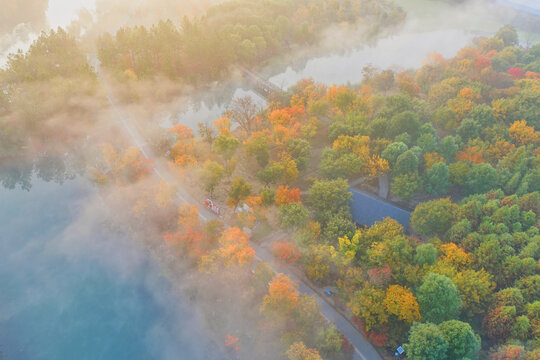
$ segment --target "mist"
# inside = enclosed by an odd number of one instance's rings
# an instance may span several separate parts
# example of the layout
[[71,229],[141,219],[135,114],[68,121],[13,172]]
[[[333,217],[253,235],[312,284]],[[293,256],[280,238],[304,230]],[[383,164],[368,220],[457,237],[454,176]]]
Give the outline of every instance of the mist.
[[[443,130],[429,92],[455,63],[452,59],[465,46],[493,46],[500,53],[514,45],[492,37],[503,24],[515,24],[524,56],[540,35],[540,26],[528,15],[480,0],[456,4],[417,0],[395,2],[408,14],[379,15],[392,5],[366,1],[373,8],[361,18],[349,20],[344,8],[298,6],[293,0],[280,8],[287,16],[262,21],[264,10],[249,19],[240,9],[226,17],[227,25],[194,21],[180,26],[182,18],[197,19],[211,6],[227,0],[94,0],[66,6],[60,1],[23,0],[9,5],[9,15],[0,21],[0,217],[3,231],[0,237],[0,355],[10,359],[94,358],[143,359],[290,359],[299,342],[322,359],[352,360],[363,354],[388,355],[407,342],[410,324],[387,314],[381,317],[400,326],[366,329],[354,301],[365,288],[372,289],[381,304],[391,280],[414,295],[427,270],[412,260],[421,242],[442,246],[435,240],[414,236],[392,223],[387,230],[411,249],[403,261],[412,275],[400,268],[378,282],[372,271],[388,271],[387,264],[364,267],[357,259],[372,261],[370,252],[351,256],[343,244],[369,229],[338,211],[321,217],[310,197],[315,184],[334,181],[339,170],[347,193],[351,168],[380,165],[387,183],[394,175],[383,152],[395,143],[416,158],[416,176],[427,184],[428,156],[447,161],[436,151],[440,138],[451,137],[456,149],[449,163],[473,148],[449,119]],[[507,99],[535,88],[535,62],[517,63],[506,51],[497,71],[455,74],[440,96],[446,108],[460,101],[471,108],[489,97]],[[160,33],[182,41],[181,51],[166,52],[154,43],[131,44],[118,29],[143,25],[149,27],[169,18],[175,26]],[[369,157],[334,170],[339,159],[324,161],[345,136]],[[442,54],[437,74],[419,86],[414,75],[431,53]],[[535,140],[534,126],[523,126],[530,138],[510,139],[504,121],[491,131],[506,138],[508,147]],[[366,69],[372,67],[374,75],[391,69],[391,85],[366,86]],[[388,135],[399,113],[411,114],[413,131]],[[390,196],[387,200],[409,209],[438,197],[422,193],[411,201]],[[376,169],[368,174],[352,173],[371,191],[381,184]],[[287,227],[283,208],[293,203],[300,221]],[[480,94],[480,85],[467,87],[459,76],[487,82],[493,89]],[[200,61],[208,58],[225,59],[223,68],[200,69]],[[451,185],[449,198],[456,203],[464,198],[463,183]],[[291,277],[276,292],[272,285],[275,271]],[[293,246],[290,263],[273,245]],[[533,233],[529,214],[514,228]],[[283,305],[271,297],[290,290],[290,304]],[[34,51],[6,63],[8,53]],[[429,151],[415,144],[434,139]],[[512,113],[530,121],[535,112]],[[227,52],[219,55],[212,47],[225,44]],[[63,27],[38,39],[40,31]],[[488,143],[480,125],[474,129]],[[202,36],[211,28],[214,38]],[[315,277],[327,270],[326,279]],[[266,271],[256,266],[268,262]]]
[[[3,355],[13,359],[33,358],[44,359],[68,355],[84,359],[93,359],[99,353],[107,357],[148,357],[166,359],[177,359],[178,353],[188,354],[191,359],[216,359],[209,339],[202,334],[201,322],[196,311],[189,309],[183,296],[161,276],[161,271],[140,241],[122,229],[126,224],[112,223],[109,211],[119,210],[126,204],[117,204],[119,209],[106,206],[95,188],[80,179],[72,180],[61,186],[35,179],[32,193],[21,190],[8,192],[0,190],[0,214],[4,222],[2,248],[2,275],[0,283],[5,292],[0,310],[0,320],[3,324],[0,336]],[[14,284],[24,284],[30,281],[34,284],[31,290]],[[46,332],[38,326],[44,322],[50,322]],[[42,208],[48,208],[47,217],[40,214]],[[104,337],[107,333],[116,335],[113,339]],[[56,202],[51,205],[50,198],[56,198]],[[84,333],[88,339],[78,338]],[[59,337],[58,330],[65,334]]]

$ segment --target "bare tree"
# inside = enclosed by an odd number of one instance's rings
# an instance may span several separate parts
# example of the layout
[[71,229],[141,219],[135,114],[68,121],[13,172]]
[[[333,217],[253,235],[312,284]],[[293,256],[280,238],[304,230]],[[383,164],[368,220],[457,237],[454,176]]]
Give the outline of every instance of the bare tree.
[[246,131],[249,137],[254,129],[255,123],[254,125],[256,115],[259,113],[259,107],[255,104],[250,96],[243,97],[233,100],[229,108],[224,115],[228,116],[233,123],[237,123],[240,128]]

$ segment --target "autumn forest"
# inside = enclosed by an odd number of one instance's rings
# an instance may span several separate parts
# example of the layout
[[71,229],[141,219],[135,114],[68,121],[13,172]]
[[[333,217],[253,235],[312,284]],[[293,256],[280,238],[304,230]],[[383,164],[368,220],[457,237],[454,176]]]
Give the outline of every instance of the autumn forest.
[[[36,180],[64,184],[80,177],[90,184],[99,203],[97,212],[108,214],[101,227],[130,239],[131,246],[140,247],[178,295],[197,316],[197,325],[221,359],[347,360],[365,359],[455,360],[459,359],[534,360],[540,357],[540,44],[525,43],[515,26],[507,24],[488,34],[476,35],[451,56],[431,51],[417,68],[381,68],[376,63],[358,66],[363,81],[336,85],[305,77],[288,89],[270,81],[263,69],[320,46],[323,39],[354,30],[370,42],[401,31],[409,16],[399,2],[372,0],[229,0],[206,6],[202,14],[185,16],[178,22],[165,18],[153,25],[127,25],[90,39],[60,28],[42,32],[26,51],[10,53],[0,75],[0,181],[5,189],[31,191]],[[232,96],[218,115],[193,127],[174,117],[168,125],[155,119],[176,99],[211,91],[232,79],[252,87],[250,93]],[[0,330],[0,355],[9,353]]]

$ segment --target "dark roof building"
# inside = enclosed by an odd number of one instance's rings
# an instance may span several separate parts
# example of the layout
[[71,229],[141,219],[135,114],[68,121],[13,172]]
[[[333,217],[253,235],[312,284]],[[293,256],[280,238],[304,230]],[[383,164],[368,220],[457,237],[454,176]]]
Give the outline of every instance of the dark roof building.
[[350,188],[349,190],[352,194],[350,207],[353,220],[358,224],[370,227],[377,221],[382,221],[385,217],[389,217],[399,222],[406,232],[410,222],[411,213],[396,206],[382,200],[372,195],[357,189]]

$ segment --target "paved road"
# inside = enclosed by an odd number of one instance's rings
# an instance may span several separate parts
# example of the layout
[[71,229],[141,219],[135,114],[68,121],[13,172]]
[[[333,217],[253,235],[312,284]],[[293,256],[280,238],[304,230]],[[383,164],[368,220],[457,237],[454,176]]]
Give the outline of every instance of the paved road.
[[282,273],[286,275],[294,281],[299,283],[299,291],[310,296],[315,296],[316,300],[320,304],[320,308],[323,315],[327,320],[334,323],[336,327],[354,346],[354,350],[353,359],[358,360],[380,360],[381,358],[373,346],[365,339],[363,335],[356,330],[347,319],[336,310],[321,296],[317,293],[298,277],[287,267],[277,267],[272,254],[266,249],[254,243],[251,244],[256,253],[257,260],[267,262],[273,268],[276,273]]
[[[299,283],[299,292],[315,296],[321,307],[321,311],[324,317],[329,321],[333,322],[338,330],[345,335],[354,347],[354,360],[381,360],[380,356],[370,343],[336,310],[326,301],[314,291],[286,267],[276,269],[273,255],[266,249],[253,242],[249,242],[256,252],[256,258],[260,261],[265,261],[274,267],[274,271],[284,273],[293,280]],[[118,106],[111,89],[105,81],[100,68],[98,60],[94,58],[89,61],[95,67],[102,82],[107,92],[108,99],[111,107],[116,114],[119,124],[126,132],[130,137],[134,145],[140,148],[143,155],[148,159],[152,160],[154,164],[154,171],[158,177],[170,183],[177,183],[175,177],[169,170],[166,165],[154,152],[134,125],[128,114]],[[201,220],[206,221],[217,218],[215,214],[211,212],[203,205],[189,194],[185,189],[179,186],[178,191],[177,204],[197,204]]]

